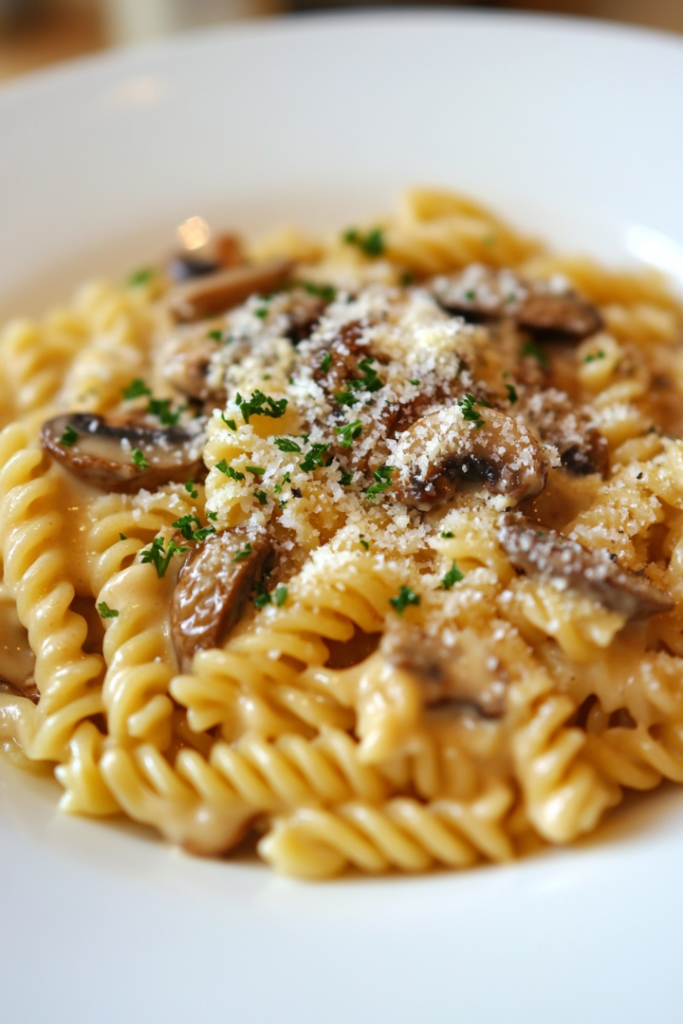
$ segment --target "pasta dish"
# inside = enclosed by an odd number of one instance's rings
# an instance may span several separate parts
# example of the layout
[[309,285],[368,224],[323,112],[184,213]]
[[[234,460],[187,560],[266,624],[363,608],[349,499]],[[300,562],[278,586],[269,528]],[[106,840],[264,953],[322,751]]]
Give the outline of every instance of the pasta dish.
[[556,255],[482,206],[457,194],[415,189],[404,195],[392,216],[318,240],[287,228],[251,242],[227,233],[187,245],[164,266],[136,271],[121,285],[93,282],[39,321],[15,320],[0,333],[0,748],[19,766],[54,766],[64,812],[98,816],[127,815],[195,854],[221,855],[253,835],[260,856],[280,871],[306,878],[325,878],[349,868],[375,873],[503,861],[590,833],[627,789],[650,790],[666,779],[683,783],[683,320],[677,299],[654,272],[612,272],[586,259]]

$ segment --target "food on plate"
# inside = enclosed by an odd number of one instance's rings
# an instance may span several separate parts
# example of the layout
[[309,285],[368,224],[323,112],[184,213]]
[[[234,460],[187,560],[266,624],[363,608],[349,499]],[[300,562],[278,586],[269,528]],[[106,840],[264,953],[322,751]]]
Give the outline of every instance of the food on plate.
[[125,814],[196,854],[222,855],[253,834],[259,854],[278,870],[312,879],[344,871],[415,871],[513,859],[545,843],[567,843],[594,829],[625,791],[683,781],[683,316],[675,296],[654,272],[610,272],[585,259],[557,256],[477,203],[456,194],[415,189],[405,194],[393,216],[317,239],[286,229],[254,242],[229,233],[132,274],[122,286],[93,282],[39,322],[15,320],[0,335],[5,384],[0,412],[0,743],[15,763],[54,765],[64,811],[96,816]]

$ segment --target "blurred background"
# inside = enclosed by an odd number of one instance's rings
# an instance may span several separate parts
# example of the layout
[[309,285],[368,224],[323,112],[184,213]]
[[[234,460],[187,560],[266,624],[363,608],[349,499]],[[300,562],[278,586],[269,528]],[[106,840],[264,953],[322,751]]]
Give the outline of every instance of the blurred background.
[[[66,59],[118,45],[162,37],[184,29],[273,14],[292,14],[323,9],[385,6],[381,0],[223,0],[0,0],[0,80]],[[465,5],[453,0],[431,0],[429,5],[420,2],[399,6],[466,6],[473,8],[539,11],[595,17],[683,33],[683,0],[471,0]],[[395,0],[388,0],[386,6],[398,6]]]

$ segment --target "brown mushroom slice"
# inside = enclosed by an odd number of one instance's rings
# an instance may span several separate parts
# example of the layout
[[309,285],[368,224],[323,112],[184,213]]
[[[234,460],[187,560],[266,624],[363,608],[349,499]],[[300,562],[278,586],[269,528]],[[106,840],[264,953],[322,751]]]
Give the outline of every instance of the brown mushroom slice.
[[422,629],[403,625],[400,629],[391,629],[384,635],[380,648],[387,664],[414,677],[420,688],[425,707],[436,710],[459,710],[474,709],[483,717],[501,717],[506,711],[507,678],[493,655],[474,630],[467,628],[457,633],[454,644],[448,646],[440,639],[428,636]]
[[[201,435],[177,426],[154,429],[132,424],[110,424],[101,416],[88,413],[72,413],[58,416],[43,424],[40,435],[44,449],[71,472],[93,486],[109,492],[135,493],[143,488],[153,490],[168,482],[183,482],[200,477],[203,469]],[[142,454],[137,463],[133,460],[136,449]]]
[[599,331],[603,325],[601,316],[594,306],[570,290],[559,291],[546,282],[521,280],[508,269],[496,270],[474,263],[458,275],[437,277],[432,283],[432,290],[440,304],[450,312],[476,320],[507,318],[514,320],[520,328],[535,334],[557,336],[578,341]]
[[272,541],[264,529],[256,534],[243,526],[210,535],[195,548],[181,569],[173,597],[171,613],[171,632],[182,672],[190,671],[194,654],[198,651],[218,646],[241,617],[250,592],[263,573],[272,552]]
[[171,289],[169,296],[169,307],[178,320],[189,322],[199,320],[222,313],[238,305],[254,294],[268,294],[290,277],[294,264],[292,260],[281,258],[260,265],[248,267],[236,266],[178,284]]
[[491,408],[469,406],[465,402],[439,410],[416,421],[400,438],[391,458],[392,463],[396,468],[391,492],[397,500],[425,511],[451,499],[462,481],[481,483],[493,494],[507,496],[513,503],[538,494],[545,486],[548,467],[547,457],[538,443],[526,427],[510,416]]
[[224,405],[227,397],[224,389],[218,390],[210,385],[207,378],[213,355],[221,347],[209,338],[191,340],[171,354],[162,371],[165,379],[180,392],[197,401],[213,401],[218,405]]
[[508,513],[501,517],[498,524],[499,542],[514,566],[528,575],[555,581],[601,604],[607,609],[625,617],[627,621],[640,620],[673,609],[674,602],[669,595],[653,585],[647,577],[623,570],[605,550],[590,550],[556,531],[544,528],[520,515]]

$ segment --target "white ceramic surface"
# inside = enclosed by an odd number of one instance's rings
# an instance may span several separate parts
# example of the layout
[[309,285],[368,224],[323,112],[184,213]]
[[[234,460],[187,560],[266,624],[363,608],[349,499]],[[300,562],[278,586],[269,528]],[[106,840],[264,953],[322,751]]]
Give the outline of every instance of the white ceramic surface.
[[[611,259],[647,258],[683,278],[683,44],[667,37],[569,21],[428,12],[268,23],[206,34],[74,65],[6,87],[0,94],[0,306],[3,314],[40,308],[86,276],[138,266],[167,247],[175,225],[194,213],[249,229],[296,219],[310,226],[330,226],[385,207],[401,184],[416,182],[451,185],[473,192],[563,246],[578,247]],[[441,1024],[676,1022],[683,1016],[683,796],[673,788],[628,803],[588,842],[512,866],[417,878],[353,879],[313,886],[281,879],[253,861],[195,861],[168,848],[143,829],[64,818],[55,813],[56,785],[0,765],[0,1021],[4,1024],[183,1024],[207,1020],[251,1024]]]

